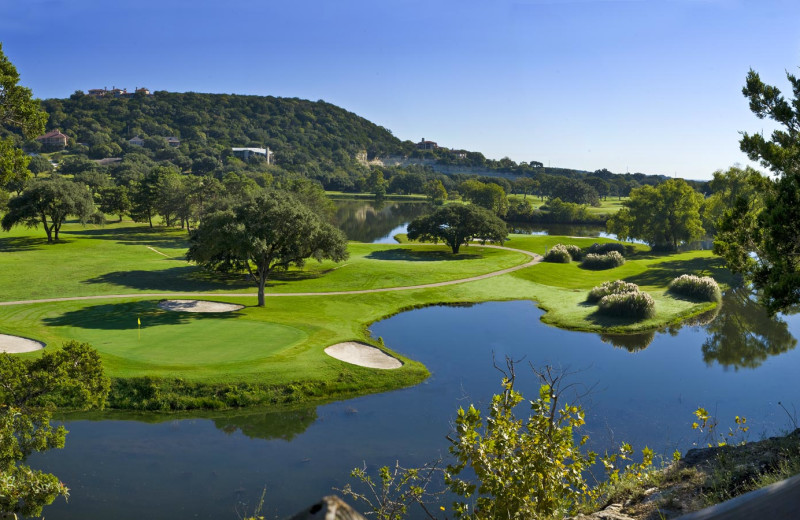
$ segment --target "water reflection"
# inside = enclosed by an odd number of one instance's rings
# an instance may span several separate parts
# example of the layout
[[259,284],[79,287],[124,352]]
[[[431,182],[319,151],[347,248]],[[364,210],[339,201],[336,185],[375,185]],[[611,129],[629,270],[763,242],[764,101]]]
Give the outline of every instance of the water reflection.
[[430,207],[427,203],[419,202],[384,202],[380,203],[372,201],[337,201],[336,222],[348,239],[367,243],[378,242],[394,243],[393,235],[405,232],[405,226],[413,219],[430,211]]
[[726,292],[718,317],[705,326],[708,336],[702,345],[703,359],[709,365],[717,363],[727,369],[756,368],[763,364],[769,357],[789,351],[796,346],[797,341],[789,331],[787,323],[779,317],[770,317],[764,308],[757,303],[748,289],[741,287]]
[[624,349],[630,352],[637,352],[645,349],[655,340],[656,331],[650,331],[636,334],[601,334],[599,335],[602,342],[610,344],[615,347]]

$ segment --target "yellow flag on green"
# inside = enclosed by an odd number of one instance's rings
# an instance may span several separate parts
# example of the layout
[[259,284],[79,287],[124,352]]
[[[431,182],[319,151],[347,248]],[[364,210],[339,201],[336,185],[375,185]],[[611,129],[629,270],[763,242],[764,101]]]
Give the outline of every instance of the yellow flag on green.
[[141,322],[140,318],[137,317],[138,326],[141,326]]

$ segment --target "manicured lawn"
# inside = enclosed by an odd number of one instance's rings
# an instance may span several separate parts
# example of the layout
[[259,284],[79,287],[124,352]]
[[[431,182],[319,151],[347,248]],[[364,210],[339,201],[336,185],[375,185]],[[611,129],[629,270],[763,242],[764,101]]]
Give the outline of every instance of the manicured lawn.
[[[255,285],[239,274],[229,276],[209,275],[183,259],[188,245],[185,231],[161,228],[152,229],[126,222],[99,227],[68,224],[61,230],[62,243],[48,245],[39,231],[15,227],[11,233],[0,235],[0,301],[111,294],[135,294],[139,292],[169,292],[255,293]],[[351,258],[343,263],[309,261],[305,268],[276,273],[268,284],[268,292],[324,292],[381,288],[423,284],[470,277],[524,263],[528,258],[522,254],[494,249],[468,248],[454,256],[441,246],[413,246],[365,244],[353,242],[349,247]]]
[[[43,340],[51,349],[70,339],[89,342],[100,352],[109,376],[124,379],[143,376],[207,384],[256,383],[284,388],[291,394],[298,383],[312,385],[309,395],[316,399],[386,390],[416,383],[428,376],[424,366],[398,355],[406,364],[398,370],[382,371],[354,366],[326,356],[322,349],[337,342],[355,340],[378,344],[366,331],[369,324],[405,309],[431,304],[530,299],[549,311],[542,319],[553,324],[574,329],[610,332],[639,331],[675,322],[708,309],[709,305],[674,298],[664,292],[667,283],[680,273],[709,274],[724,282],[726,273],[716,258],[703,251],[666,255],[652,255],[645,246],[637,245],[624,266],[606,271],[585,271],[576,264],[539,264],[507,275],[444,287],[355,295],[325,295],[324,292],[410,285],[464,278],[524,263],[529,257],[520,253],[470,246],[454,258],[443,245],[379,245],[350,243],[351,258],[345,264],[310,263],[305,271],[291,271],[276,279],[267,293],[312,292],[318,295],[268,298],[266,308],[254,307],[253,287],[237,276],[222,281],[203,273],[182,259],[186,248],[185,231],[147,228],[126,223],[94,229],[71,225],[62,232],[66,243],[47,246],[35,231],[20,229],[0,237],[0,281],[3,300],[129,293],[129,298],[0,306],[0,332]],[[637,283],[657,300],[657,317],[642,322],[598,317],[585,298],[590,287],[619,277]],[[243,292],[243,296],[209,298],[247,305],[243,310],[226,314],[195,314],[164,311],[157,307],[158,299],[137,297],[140,292]],[[516,235],[505,245],[541,254],[556,243],[572,243],[585,247],[608,239]]]

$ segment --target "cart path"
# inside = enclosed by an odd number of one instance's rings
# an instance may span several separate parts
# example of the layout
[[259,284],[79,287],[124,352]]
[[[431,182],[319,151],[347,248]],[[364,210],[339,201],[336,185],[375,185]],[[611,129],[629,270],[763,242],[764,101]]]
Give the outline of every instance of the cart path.
[[[503,246],[485,245],[479,245],[483,247],[506,250],[523,254],[531,258],[528,262],[508,268],[467,278],[417,285],[345,291],[317,292],[276,293],[265,293],[266,298],[285,297],[330,296],[368,294],[387,292],[412,290],[441,287],[482,280],[511,273],[537,264],[542,261],[542,256],[528,251]],[[209,298],[218,297],[255,297],[258,293],[214,293],[192,292],[177,292],[173,293],[139,293],[65,297],[0,302],[0,306],[8,306],[41,303],[111,299],[134,298],[161,298],[184,297],[188,296]]]

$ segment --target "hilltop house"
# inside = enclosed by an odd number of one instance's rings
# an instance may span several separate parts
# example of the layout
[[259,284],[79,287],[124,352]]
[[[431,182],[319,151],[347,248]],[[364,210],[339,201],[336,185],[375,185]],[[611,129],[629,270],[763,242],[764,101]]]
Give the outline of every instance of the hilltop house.
[[167,144],[172,147],[179,147],[181,142],[179,138],[172,136],[166,138]]
[[43,146],[55,148],[62,148],[66,147],[68,140],[68,136],[60,132],[58,128],[54,130],[49,132],[45,134],[36,138],[36,140],[42,144]]
[[127,142],[131,145],[140,147],[144,146],[144,139],[137,135],[133,138],[132,138]]
[[241,159],[245,161],[249,160],[251,156],[255,155],[259,155],[264,157],[268,164],[272,164],[272,160],[273,154],[268,148],[246,148],[248,147],[241,148],[233,147],[232,150],[234,156]]
[[436,142],[430,141],[426,141],[423,136],[420,142],[416,144],[417,149],[420,150],[433,150],[438,148],[438,144]]

